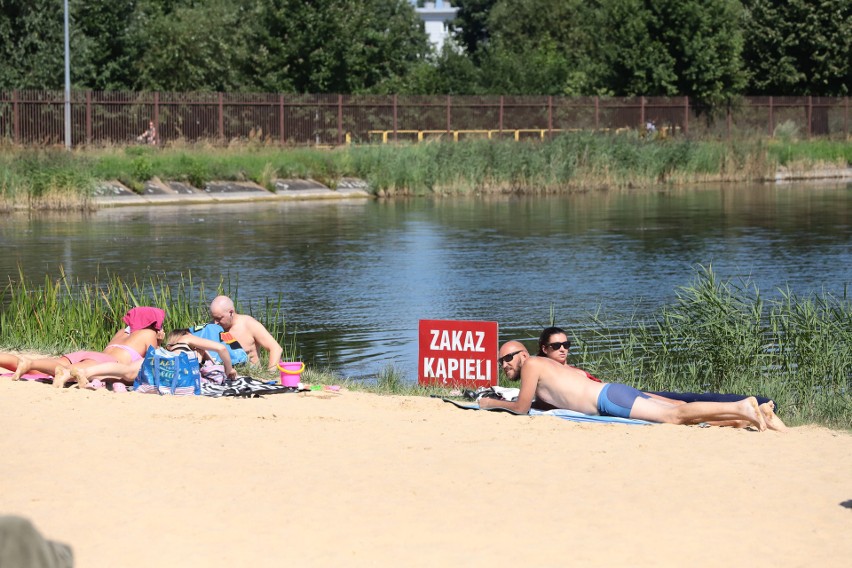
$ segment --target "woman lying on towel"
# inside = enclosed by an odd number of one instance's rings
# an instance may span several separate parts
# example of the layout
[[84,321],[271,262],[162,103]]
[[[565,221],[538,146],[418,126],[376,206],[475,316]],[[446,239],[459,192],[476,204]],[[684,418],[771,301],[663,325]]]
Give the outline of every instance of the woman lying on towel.
[[64,381],[56,379],[56,374],[68,378],[67,369],[74,365],[83,367],[105,362],[127,364],[141,361],[149,345],[156,345],[163,326],[165,312],[161,309],[153,307],[137,307],[128,311],[122,319],[127,326],[117,332],[101,352],[89,351],[79,351],[56,357],[32,359],[24,356],[5,354],[0,354],[0,367],[14,370],[12,380],[18,380],[25,374],[31,371],[54,375],[54,385],[59,387],[64,386]]
[[[211,360],[206,350],[215,351],[221,358],[224,368],[225,375],[230,379],[236,378],[236,372],[232,365],[227,348],[224,344],[196,336],[190,333],[189,329],[178,329],[169,333],[165,340],[165,348],[170,351],[177,352],[186,352],[190,357],[195,356],[202,366],[206,360]],[[88,366],[71,365],[66,371],[67,375],[64,381],[71,379],[75,380],[80,388],[91,388],[90,381],[97,379],[107,383],[114,382],[133,384],[138,375],[144,359],[140,359],[129,364],[106,362]],[[157,346],[159,347],[162,334],[158,339]],[[57,373],[55,381],[60,379]]]

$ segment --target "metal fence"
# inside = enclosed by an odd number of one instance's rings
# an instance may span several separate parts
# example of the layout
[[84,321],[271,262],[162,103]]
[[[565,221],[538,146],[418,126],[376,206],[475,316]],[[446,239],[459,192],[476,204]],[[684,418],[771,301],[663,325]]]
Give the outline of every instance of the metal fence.
[[[603,97],[494,96],[311,95],[216,93],[116,92],[75,91],[71,93],[71,145],[133,144],[152,119],[157,127],[160,145],[178,141],[226,144],[236,140],[253,140],[269,144],[292,145],[330,145],[449,138],[456,140],[473,137],[504,138],[548,138],[563,131],[643,129],[650,120],[659,130],[699,138],[721,138],[774,135],[779,127],[803,137],[849,138],[849,97],[745,97],[723,110],[710,110],[693,105],[688,97],[645,97],[625,98]],[[49,145],[64,143],[64,91],[0,91],[0,142],[24,145]]]

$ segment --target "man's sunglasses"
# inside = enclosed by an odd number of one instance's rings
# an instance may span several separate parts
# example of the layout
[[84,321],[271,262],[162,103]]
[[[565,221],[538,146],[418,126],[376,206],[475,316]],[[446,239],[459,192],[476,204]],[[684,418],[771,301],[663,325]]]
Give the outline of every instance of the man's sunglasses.
[[523,352],[519,350],[505,355],[501,357],[498,357],[498,365],[502,365],[504,363],[508,363],[518,354]]
[[569,350],[571,345],[571,341],[565,341],[563,342],[554,342],[547,344],[552,350],[557,350],[561,347],[565,347],[565,350]]

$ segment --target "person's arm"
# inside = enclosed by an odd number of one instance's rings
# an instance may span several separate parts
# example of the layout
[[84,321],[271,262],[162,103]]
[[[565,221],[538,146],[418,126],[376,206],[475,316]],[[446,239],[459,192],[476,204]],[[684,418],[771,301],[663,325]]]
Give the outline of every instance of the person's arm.
[[236,377],[236,372],[232,365],[230,355],[226,346],[221,343],[196,336],[192,334],[187,334],[181,337],[180,341],[185,343],[195,349],[201,349],[207,351],[213,351],[217,353],[221,359],[227,377],[232,379]]
[[520,414],[525,414],[529,412],[536,389],[538,380],[538,372],[535,368],[537,362],[532,357],[525,362],[521,370],[521,380],[520,391],[517,400],[513,402],[487,398],[480,398],[479,405],[480,409],[499,408],[504,408]]
[[268,365],[268,370],[276,370],[281,358],[283,352],[282,348],[274,338],[262,324],[256,320],[252,319],[251,324],[251,331],[256,345],[264,348],[269,352]]

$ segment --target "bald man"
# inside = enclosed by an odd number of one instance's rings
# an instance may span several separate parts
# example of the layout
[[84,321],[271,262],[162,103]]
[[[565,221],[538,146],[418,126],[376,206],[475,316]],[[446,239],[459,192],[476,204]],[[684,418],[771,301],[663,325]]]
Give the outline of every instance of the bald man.
[[761,431],[768,429],[783,430],[784,426],[776,416],[771,402],[759,406],[754,396],[738,402],[701,402],[674,404],[655,399],[629,386],[617,383],[600,383],[588,380],[587,374],[582,370],[567,366],[545,357],[531,357],[525,346],[518,341],[509,341],[500,346],[498,362],[508,379],[517,380],[520,376],[521,384],[517,400],[513,402],[484,398],[479,400],[480,408],[505,408],[518,413],[528,413],[534,397],[556,408],[567,409],[591,415],[613,416],[638,419],[654,422],[680,424],[717,423],[748,424]]
[[237,314],[233,301],[228,296],[218,296],[211,302],[210,312],[213,323],[218,324],[236,340],[246,352],[252,364],[259,364],[258,348],[264,348],[269,352],[268,369],[275,370],[281,358],[283,350],[276,340],[262,324],[254,318],[245,314]]

